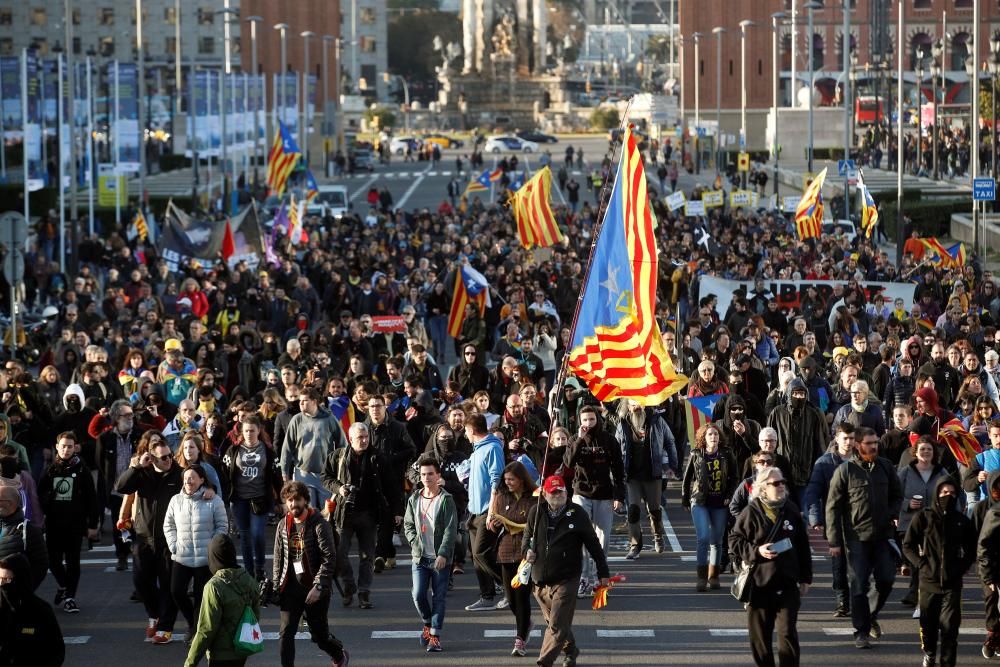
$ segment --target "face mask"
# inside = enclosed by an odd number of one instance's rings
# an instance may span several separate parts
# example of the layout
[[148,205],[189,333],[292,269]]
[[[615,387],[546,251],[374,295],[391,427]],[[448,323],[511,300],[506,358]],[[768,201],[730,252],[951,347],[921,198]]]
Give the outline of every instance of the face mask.
[[939,496],[937,499],[938,508],[943,512],[947,512],[952,510],[956,507],[957,498],[954,496],[947,496]]
[[0,596],[3,600],[4,606],[8,606],[14,609],[20,608],[21,602],[21,596],[18,590],[16,583],[11,583],[0,586]]
[[806,402],[806,399],[802,397],[791,397],[790,404],[792,408],[797,410],[803,408]]

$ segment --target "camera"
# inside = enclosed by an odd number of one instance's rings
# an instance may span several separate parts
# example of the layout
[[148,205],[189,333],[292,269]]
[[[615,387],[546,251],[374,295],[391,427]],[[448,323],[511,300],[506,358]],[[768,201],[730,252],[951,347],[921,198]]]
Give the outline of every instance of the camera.
[[350,486],[348,494],[345,498],[344,503],[346,510],[352,510],[355,508],[358,498],[358,489],[354,486]]

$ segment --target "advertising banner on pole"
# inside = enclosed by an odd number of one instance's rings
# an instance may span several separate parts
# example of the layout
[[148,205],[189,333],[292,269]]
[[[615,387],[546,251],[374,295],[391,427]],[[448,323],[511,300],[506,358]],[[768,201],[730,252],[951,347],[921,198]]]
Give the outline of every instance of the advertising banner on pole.
[[39,60],[29,51],[26,57],[25,65],[26,69],[26,90],[27,116],[24,128],[24,148],[28,169],[28,175],[27,190],[34,191],[43,188],[45,181],[45,166],[43,161],[42,144],[42,131],[41,86],[39,75]]
[[203,156],[209,148],[210,134],[207,121],[208,115],[208,99],[210,80],[210,73],[205,71],[196,71],[188,80],[188,98],[187,107],[189,111],[187,119],[187,131],[189,148],[186,153],[187,157],[192,157],[191,146]]
[[0,61],[0,114],[2,114],[3,123],[4,139],[20,141],[23,135],[22,105],[21,96],[21,65],[20,58],[16,56],[1,56]]
[[207,116],[205,122],[208,132],[208,147],[205,153],[209,156],[216,157],[220,156],[221,140],[221,72],[208,72],[207,101],[208,99]]
[[[117,167],[120,173],[137,173],[140,168],[140,132],[138,94],[138,72],[136,64],[115,62],[108,65],[109,79],[112,83],[112,94],[116,111],[112,116],[113,127],[111,133],[117,143],[115,147]],[[115,68],[117,68],[117,85],[115,85]]]

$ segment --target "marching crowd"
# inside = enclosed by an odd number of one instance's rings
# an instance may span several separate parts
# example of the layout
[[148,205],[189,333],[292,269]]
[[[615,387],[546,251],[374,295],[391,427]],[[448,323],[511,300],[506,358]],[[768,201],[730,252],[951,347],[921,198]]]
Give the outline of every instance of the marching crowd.
[[[546,625],[537,665],[575,665],[579,651],[571,630],[576,601],[607,590],[609,535],[617,514],[628,524],[629,560],[664,549],[663,506],[667,482],[677,479],[697,536],[695,589],[714,590],[731,570],[746,610],[755,665],[799,664],[796,614],[814,576],[809,540],[824,539],[831,555],[834,615],[851,619],[856,648],[867,649],[882,635],[878,619],[898,576],[907,592],[902,602],[918,609],[924,665],[955,665],[963,576],[977,571],[986,603],[984,657],[1000,652],[1000,420],[1000,300],[992,273],[975,264],[946,269],[926,262],[916,234],[900,267],[863,237],[799,241],[787,219],[768,211],[714,209],[703,223],[677,216],[654,201],[661,254],[657,313],[667,351],[690,384],[659,406],[599,403],[579,379],[560,375],[600,205],[555,209],[566,243],[541,256],[521,249],[505,210],[464,196],[454,208],[307,220],[308,243],[280,242],[275,264],[185,262],[173,273],[151,245],[137,249],[120,234],[86,241],[85,261],[71,281],[54,271],[42,253],[30,255],[26,299],[50,312],[37,364],[15,355],[0,367],[0,664],[61,664],[63,650],[53,609],[32,593],[49,572],[56,584],[55,608],[72,615],[89,606],[79,595],[81,549],[111,535],[120,572],[130,570],[150,644],[172,644],[180,615],[190,644],[186,664],[242,665],[254,649],[235,645],[233,635],[269,603],[280,607],[280,663],[294,665],[294,634],[303,617],[314,641],[340,667],[351,659],[327,621],[331,601],[373,609],[375,574],[396,567],[399,544],[409,548],[414,600],[426,652],[442,651],[447,598],[456,576],[473,570],[479,589],[467,612],[509,608],[516,624],[512,655],[525,656],[535,620]],[[455,339],[448,335],[456,261],[469,262],[489,280],[491,303],[483,313],[470,303]],[[830,292],[811,287],[790,303],[768,290],[774,279],[837,280]],[[702,275],[751,281],[720,313],[718,294],[702,293]],[[685,400],[715,395],[713,415],[688,439]],[[903,280],[916,280],[913,304],[888,300],[866,282]],[[956,446],[947,427],[966,433],[978,446]],[[403,324],[386,329],[382,316],[399,314]],[[273,568],[265,564],[273,528]]]

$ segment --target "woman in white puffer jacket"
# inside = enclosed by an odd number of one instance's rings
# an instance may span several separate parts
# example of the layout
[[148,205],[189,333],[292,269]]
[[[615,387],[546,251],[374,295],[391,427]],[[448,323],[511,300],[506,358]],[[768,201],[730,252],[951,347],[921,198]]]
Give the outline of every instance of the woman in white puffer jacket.
[[[228,518],[221,496],[214,492],[209,493],[210,498],[205,498],[205,492],[212,490],[210,485],[206,485],[206,473],[200,465],[194,464],[185,469],[183,476],[183,490],[170,500],[164,522],[164,535],[173,561],[170,591],[177,607],[187,622],[189,639],[196,624],[195,612],[200,608],[203,588],[211,576],[208,565],[209,545],[214,535],[228,533]],[[188,596],[188,587],[194,581],[194,604]]]

